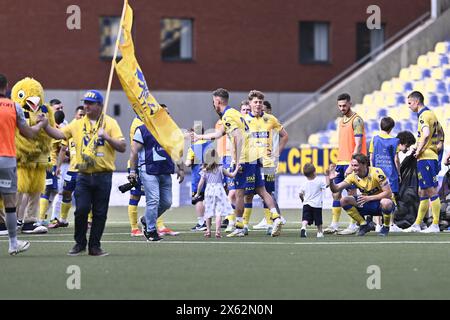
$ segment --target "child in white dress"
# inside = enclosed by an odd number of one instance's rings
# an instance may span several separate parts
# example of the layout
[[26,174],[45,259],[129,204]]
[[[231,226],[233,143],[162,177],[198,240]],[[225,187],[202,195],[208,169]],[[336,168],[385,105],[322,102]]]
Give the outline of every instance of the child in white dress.
[[[207,229],[204,235],[206,237],[211,237],[211,229],[212,217],[216,216],[216,230],[215,235],[217,239],[221,237],[220,229],[222,216],[226,216],[233,211],[223,186],[223,176],[234,178],[238,172],[238,167],[231,173],[218,164],[215,158],[211,163],[203,165],[203,169],[200,173],[201,177],[197,190],[201,190],[206,182],[206,186],[204,198],[204,203],[205,209],[204,216],[206,223]],[[197,193],[196,197],[201,195]]]

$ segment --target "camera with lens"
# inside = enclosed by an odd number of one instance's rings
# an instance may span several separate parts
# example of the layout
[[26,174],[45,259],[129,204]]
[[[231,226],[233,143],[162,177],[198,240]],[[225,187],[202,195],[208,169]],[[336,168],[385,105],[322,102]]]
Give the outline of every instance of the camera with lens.
[[124,184],[119,186],[118,189],[123,193],[129,191],[138,184],[136,179],[131,179],[130,182]]

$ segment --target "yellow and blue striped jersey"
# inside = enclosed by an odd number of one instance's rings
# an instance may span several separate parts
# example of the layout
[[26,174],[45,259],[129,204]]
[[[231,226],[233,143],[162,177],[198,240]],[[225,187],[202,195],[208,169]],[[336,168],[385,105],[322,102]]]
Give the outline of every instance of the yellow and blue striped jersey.
[[432,111],[425,107],[418,114],[418,135],[419,141],[423,133],[423,128],[428,127],[430,132],[430,136],[428,140],[417,159],[420,160],[438,160],[438,155],[437,146],[439,143],[440,138],[439,135],[439,131],[440,125],[435,115]]
[[241,154],[239,162],[242,163],[248,163],[253,162],[261,158],[262,154],[260,155],[252,139],[250,139],[250,131],[249,127],[242,114],[238,111],[228,106],[225,109],[221,117],[225,132],[227,134],[231,141],[233,141],[232,132],[235,130],[240,130],[243,136],[243,140]]
[[263,167],[274,167],[275,163],[273,155],[273,142],[274,130],[279,133],[283,128],[281,124],[276,117],[270,114],[264,113],[259,117],[255,116],[251,113],[247,114],[245,119],[250,129],[251,135],[251,139],[254,140],[259,151],[263,156]]

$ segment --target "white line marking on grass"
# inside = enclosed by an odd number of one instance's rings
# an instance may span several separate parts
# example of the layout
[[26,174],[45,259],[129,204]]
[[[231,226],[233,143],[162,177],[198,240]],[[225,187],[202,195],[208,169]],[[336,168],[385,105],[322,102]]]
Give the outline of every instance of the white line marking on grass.
[[[168,244],[206,244],[233,245],[237,244],[242,245],[368,245],[403,244],[450,244],[450,241],[394,241],[352,242],[281,242],[253,242],[231,241],[176,241],[166,240],[157,243]],[[130,240],[102,240],[101,243],[130,243],[147,244],[151,244],[151,242],[144,241]],[[36,243],[74,243],[74,240],[32,240],[29,242]],[[8,242],[8,240],[0,240],[0,242]]]

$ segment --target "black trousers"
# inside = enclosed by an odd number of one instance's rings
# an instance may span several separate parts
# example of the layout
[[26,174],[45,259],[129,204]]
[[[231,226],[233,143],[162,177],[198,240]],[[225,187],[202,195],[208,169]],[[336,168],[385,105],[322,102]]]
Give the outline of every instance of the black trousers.
[[92,223],[89,239],[88,248],[101,247],[100,241],[105,227],[112,183],[112,172],[89,174],[78,173],[75,191],[76,210],[75,211],[75,231],[74,238],[77,244],[85,248],[87,244],[86,236],[88,227],[88,215],[91,210],[93,214]]

